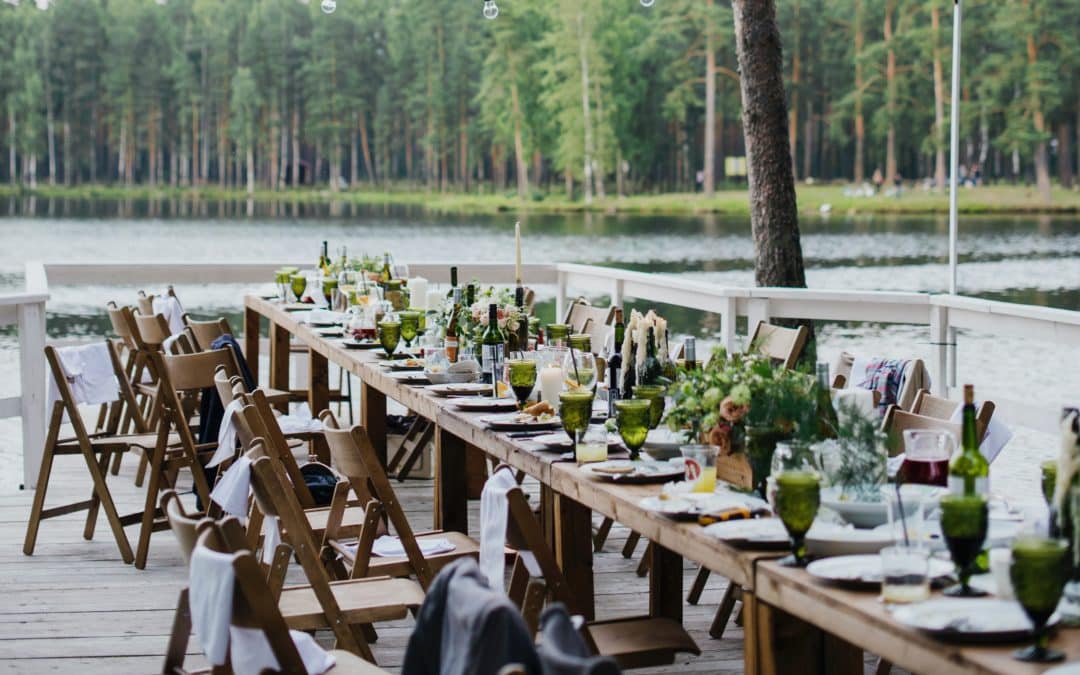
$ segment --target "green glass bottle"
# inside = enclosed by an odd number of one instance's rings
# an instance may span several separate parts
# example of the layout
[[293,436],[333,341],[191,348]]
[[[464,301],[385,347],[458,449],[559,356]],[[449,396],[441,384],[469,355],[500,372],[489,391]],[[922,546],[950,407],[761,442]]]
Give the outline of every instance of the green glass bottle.
[[656,355],[656,337],[654,327],[649,327],[647,332],[646,355],[638,375],[638,384],[662,384],[666,378],[664,376],[663,367]]
[[816,366],[817,383],[816,387],[818,426],[818,435],[820,439],[836,439],[839,426],[838,417],[831,396],[831,387],[829,373],[829,363],[819,362]]
[[989,463],[979,450],[973,387],[972,385],[964,385],[964,405],[962,413],[962,431],[961,445],[950,462],[948,484],[950,492],[961,495],[978,495],[989,496]]
[[482,349],[481,370],[484,380],[492,386],[493,396],[498,397],[498,382],[500,378],[504,356],[505,339],[498,325],[498,305],[493,303],[489,305],[489,320],[481,340]]
[[384,252],[384,260],[380,275],[380,282],[385,286],[392,278],[392,273],[390,261],[390,256],[389,252]]

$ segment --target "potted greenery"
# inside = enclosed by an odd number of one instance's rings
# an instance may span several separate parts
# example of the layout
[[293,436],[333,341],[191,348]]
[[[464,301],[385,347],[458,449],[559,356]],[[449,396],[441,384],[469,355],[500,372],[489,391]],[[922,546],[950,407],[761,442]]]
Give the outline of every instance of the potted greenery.
[[687,373],[670,388],[673,403],[667,418],[669,427],[675,431],[685,431],[688,436],[720,447],[719,465],[727,464],[732,473],[744,475],[743,486],[764,493],[764,484],[770,470],[773,452],[778,441],[788,439],[810,442],[817,434],[817,416],[813,378],[804,373],[773,364],[767,357],[752,353],[730,355],[722,348],[716,348],[707,366]]

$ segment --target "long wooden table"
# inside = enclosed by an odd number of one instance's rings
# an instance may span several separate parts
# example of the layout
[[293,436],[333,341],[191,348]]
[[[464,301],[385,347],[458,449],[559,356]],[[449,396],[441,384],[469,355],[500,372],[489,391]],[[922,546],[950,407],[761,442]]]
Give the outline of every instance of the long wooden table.
[[[269,387],[289,389],[290,342],[293,338],[308,348],[310,361],[307,399],[313,413],[328,407],[327,363],[332,362],[360,379],[361,421],[385,462],[386,454],[386,400],[393,399],[436,425],[434,527],[467,532],[466,451],[471,446],[539,481],[546,528],[556,557],[579,605],[571,609],[591,619],[595,614],[592,573],[591,511],[596,511],[627,526],[653,542],[650,575],[650,614],[682,620],[682,558],[686,558],[726,577],[743,588],[744,657],[745,673],[862,673],[862,650],[881,655],[898,666],[917,672],[1033,673],[1041,670],[1012,660],[1010,654],[1015,647],[955,647],[895,623],[876,598],[876,594],[845,591],[820,584],[804,571],[785,568],[772,561],[778,554],[738,549],[708,535],[696,524],[677,523],[639,506],[641,498],[660,493],[659,485],[622,485],[591,480],[574,464],[534,443],[487,429],[479,419],[485,414],[461,412],[423,386],[409,385],[391,376],[380,364],[386,363],[373,351],[345,349],[340,339],[322,337],[276,302],[249,295],[245,297],[245,348],[249,366],[257,380],[261,318],[269,320],[270,352]],[[1080,658],[1080,635],[1071,630],[1054,641],[1073,658]]]

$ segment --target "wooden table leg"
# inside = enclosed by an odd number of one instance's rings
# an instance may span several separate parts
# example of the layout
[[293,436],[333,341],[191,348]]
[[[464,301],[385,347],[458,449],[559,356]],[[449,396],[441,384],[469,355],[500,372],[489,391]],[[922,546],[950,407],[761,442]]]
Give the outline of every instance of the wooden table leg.
[[[276,324],[271,321],[270,330],[270,360],[269,387],[283,391],[290,391],[290,361],[291,357],[290,344],[290,334],[288,330]],[[279,411],[288,413],[288,402],[281,402],[276,406]]]
[[[554,492],[554,497],[555,539],[553,548],[557,563],[562,570],[569,589],[569,596],[576,600],[575,606],[570,608],[571,614],[580,614],[587,620],[593,620],[595,616],[594,584],[592,562],[592,547],[591,510],[569,498]],[[681,604],[681,590],[677,596]]]
[[244,352],[246,362],[256,384],[259,382],[259,374],[260,314],[249,307],[244,310]]
[[468,508],[465,461],[466,455],[466,442],[438,427],[435,434],[435,486],[434,529],[468,533]]
[[744,653],[744,675],[759,675],[760,671],[759,660],[759,635],[757,605],[757,599],[753,592],[743,589],[742,594],[742,606],[744,639],[743,643]]
[[[325,356],[313,350],[309,350],[309,376],[308,399],[309,407],[313,417],[317,417],[320,412],[328,408],[329,402],[328,362]],[[327,444],[325,438],[320,434],[311,441],[313,452],[322,463],[329,465],[331,461]]]
[[[861,650],[847,642],[831,636],[815,626],[764,602],[752,602],[756,609],[752,614],[757,646],[757,675],[774,675],[779,673],[798,672],[808,674],[851,675],[864,672]],[[747,608],[744,593],[744,617],[751,615]],[[747,674],[752,671],[747,666]]]
[[683,580],[682,557],[652,541],[649,547],[650,562],[649,569],[650,597],[650,616],[668,618],[682,623],[683,595],[682,584]]
[[364,427],[379,459],[384,467],[387,463],[387,410],[385,394],[361,381],[361,423]]

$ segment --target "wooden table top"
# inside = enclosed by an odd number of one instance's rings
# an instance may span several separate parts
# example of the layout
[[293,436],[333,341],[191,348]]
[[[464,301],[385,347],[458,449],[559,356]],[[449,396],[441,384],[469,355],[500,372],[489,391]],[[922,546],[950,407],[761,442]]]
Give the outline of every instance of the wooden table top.
[[340,338],[323,337],[276,302],[249,295],[245,299],[245,306],[270,319],[293,334],[307,346],[419,415],[434,421],[445,431],[475,446],[496,459],[526,473],[559,493],[623,524],[640,533],[645,538],[729,578],[748,590],[753,588],[753,567],[756,560],[776,557],[779,553],[741,550],[706,534],[701,526],[691,523],[678,523],[641,507],[639,503],[642,498],[660,493],[661,485],[625,485],[599,481],[585,476],[574,462],[561,460],[561,452],[547,451],[539,444],[488,429],[480,420],[491,412],[464,412],[451,405],[452,399],[437,396],[426,386],[408,385],[394,378],[382,366],[381,350],[357,350],[344,347]]
[[[1040,673],[1049,668],[1048,664],[1030,664],[1015,660],[1011,653],[1031,642],[1013,642],[990,645],[965,646],[945,642],[894,620],[876,591],[848,590],[827,584],[813,577],[803,569],[785,567],[773,561],[760,561],[757,566],[755,592],[758,599],[783,610],[859,647],[883,657],[899,667],[918,673],[953,673],[1022,675]],[[1080,630],[1060,628],[1051,641],[1051,647],[1065,651],[1067,661],[1080,660]]]

